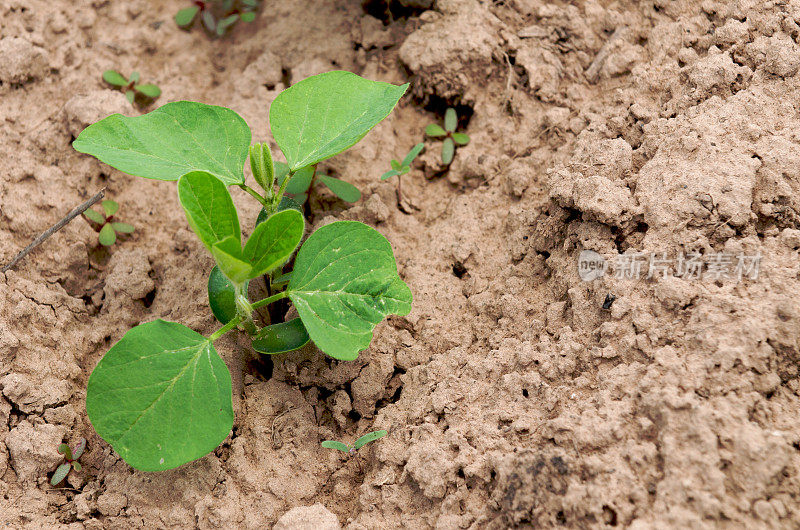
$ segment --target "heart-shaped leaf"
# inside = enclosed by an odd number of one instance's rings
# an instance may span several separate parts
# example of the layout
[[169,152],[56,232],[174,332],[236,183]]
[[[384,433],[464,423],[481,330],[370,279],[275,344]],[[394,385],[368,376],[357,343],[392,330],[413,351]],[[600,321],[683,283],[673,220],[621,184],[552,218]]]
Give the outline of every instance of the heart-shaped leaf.
[[89,377],[86,400],[88,416],[97,433],[132,467],[145,471],[155,471],[173,468],[201,457],[213,450],[229,435],[233,422],[230,373],[209,339],[178,323],[157,320],[131,328],[102,358]]
[[300,318],[296,318],[286,322],[275,324],[262,328],[252,340],[252,345],[255,351],[267,354],[278,354],[296,350],[302,347],[311,340]]
[[226,324],[236,316],[235,287],[231,281],[224,275],[218,266],[214,266],[211,271],[208,282],[207,287],[209,299],[209,305],[215,318],[222,324]]
[[267,220],[257,225],[253,232],[246,242],[243,252],[243,258],[251,264],[252,270],[248,273],[250,278],[256,277],[269,272],[286,262],[291,256],[301,241],[304,231],[304,220],[302,214],[294,209],[287,209],[270,216]]
[[365,224],[354,221],[339,221],[324,226],[312,234],[302,246],[296,258],[292,277],[286,292],[296,308],[311,338],[322,351],[336,359],[351,360],[357,358],[359,352],[369,346],[374,326],[390,314],[406,315],[411,309],[412,295],[407,285],[400,279],[390,244],[380,233]]
[[336,155],[354,145],[390,113],[407,89],[408,84],[400,86],[364,79],[353,73],[342,71],[332,71],[307,78],[282,91],[272,103],[269,114],[272,134],[285,156],[291,170],[296,170]]
[[181,101],[167,104],[147,114],[137,117],[130,117],[114,114],[87,127],[73,143],[73,147],[80,152],[89,154],[122,171],[132,175],[161,180],[178,180],[182,175],[195,170],[207,171],[228,185],[244,183],[243,169],[251,139],[250,129],[239,115],[227,108],[186,101]]
[[318,175],[319,180],[324,184],[339,198],[347,202],[357,202],[361,197],[361,192],[353,185],[343,180],[325,175]]
[[100,203],[105,213],[106,218],[110,217],[116,213],[119,209],[119,205],[116,201],[110,200],[105,200]]
[[237,212],[227,187],[210,173],[202,171],[195,171],[183,175],[178,182],[178,195],[190,226],[209,251],[218,243],[230,237],[235,239],[241,248],[241,233]]

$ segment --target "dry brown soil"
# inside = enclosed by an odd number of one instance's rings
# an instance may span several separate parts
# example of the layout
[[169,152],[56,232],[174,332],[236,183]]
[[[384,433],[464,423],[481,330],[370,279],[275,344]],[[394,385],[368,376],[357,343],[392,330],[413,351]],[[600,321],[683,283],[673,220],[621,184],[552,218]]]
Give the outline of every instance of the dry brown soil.
[[[269,528],[305,528],[312,528],[506,528],[511,527],[800,528],[800,379],[800,309],[798,255],[800,244],[800,0],[496,0],[404,0],[386,7],[375,0],[268,0],[259,19],[223,41],[177,29],[171,18],[185,0],[0,0],[0,262],[5,263],[41,231],[102,187],[123,206],[118,217],[137,226],[135,235],[104,251],[88,223],[78,218],[0,279],[0,527],[20,528]],[[70,142],[86,125],[112,112],[140,113],[99,79],[106,68],[135,71],[164,90],[157,104],[184,99],[229,106],[248,120],[256,141],[270,140],[266,116],[270,103],[287,84],[318,72],[342,68],[370,78],[413,85],[398,109],[353,149],[323,165],[363,190],[363,201],[350,207],[321,190],[311,198],[311,222],[317,226],[333,218],[363,220],[385,234],[395,250],[401,275],[415,293],[413,312],[378,325],[371,347],[353,363],[338,363],[311,348],[265,360],[253,354],[245,339],[225,338],[217,344],[234,377],[234,432],[213,454],[178,469],[157,474],[132,471],[94,432],[83,409],[87,376],[106,350],[134,324],[159,318],[182,322],[205,334],[215,329],[203,287],[212,261],[187,226],[172,183],[131,178],[71,149]],[[579,279],[576,258],[587,248],[611,259],[626,252],[762,254],[760,276],[742,281],[676,277]],[[449,104],[458,106],[471,141],[448,169],[438,164],[435,140],[403,183],[403,201],[398,205],[395,181],[379,182],[390,158],[402,156]],[[83,471],[70,476],[65,490],[47,484],[59,460],[57,445],[87,437]],[[348,441],[379,427],[391,433],[349,461],[319,446],[331,436]],[[256,203],[237,191],[246,233],[257,215]]]

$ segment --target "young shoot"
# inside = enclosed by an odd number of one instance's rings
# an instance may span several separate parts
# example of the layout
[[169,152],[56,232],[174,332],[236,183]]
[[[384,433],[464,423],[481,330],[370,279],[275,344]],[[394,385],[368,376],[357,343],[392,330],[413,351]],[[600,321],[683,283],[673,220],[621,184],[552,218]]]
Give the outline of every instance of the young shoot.
[[261,3],[261,0],[211,0],[205,1],[195,0],[193,6],[179,10],[174,17],[175,22],[180,28],[188,30],[193,26],[196,20],[200,20],[204,29],[213,37],[222,37],[227,33],[239,22],[252,22],[255,18]]
[[86,440],[82,437],[73,449],[67,444],[61,444],[58,449],[58,452],[64,455],[65,462],[59,465],[53,474],[50,481],[52,486],[56,486],[64,480],[72,469],[79,473],[83,468],[78,461],[84,452],[86,447]]
[[321,447],[329,449],[335,449],[343,452],[353,457],[361,447],[378,439],[381,438],[387,434],[387,430],[378,430],[366,434],[357,439],[352,445],[348,445],[342,442],[338,441],[327,440],[322,442]]
[[444,127],[437,124],[431,124],[426,127],[425,134],[430,137],[443,139],[441,156],[443,164],[448,165],[452,162],[455,152],[456,146],[464,146],[468,144],[470,140],[469,136],[464,133],[456,132],[458,121],[456,112],[454,108],[447,108],[444,120]]
[[111,246],[117,241],[117,234],[129,234],[133,233],[135,229],[131,224],[115,221],[114,217],[119,209],[119,205],[116,201],[110,200],[101,201],[102,213],[92,209],[88,209],[82,213],[97,232],[100,244],[107,247]]
[[127,100],[132,104],[136,101],[141,106],[146,106],[150,104],[161,95],[161,90],[156,84],[139,84],[140,74],[134,71],[128,80],[118,72],[114,70],[106,70],[102,76],[105,82],[119,89],[124,93]]
[[[333,71],[308,78],[281,92],[271,104],[269,115],[270,131],[286,161],[284,166],[275,163],[267,144],[251,145],[251,131],[242,118],[230,109],[187,101],[170,103],[137,118],[115,114],[87,127],[73,143],[74,148],[131,175],[177,182],[177,195],[189,225],[216,263],[209,276],[208,292],[211,311],[223,326],[206,337],[180,323],[157,320],[132,327],[102,358],[89,377],[86,400],[87,414],[97,433],[131,466],[147,472],[173,468],[211,453],[229,434],[233,423],[231,375],[213,343],[235,328],[247,334],[255,351],[267,354],[290,352],[312,341],[324,353],[340,361],[354,360],[371,342],[374,327],[390,314],[405,315],[411,310],[412,292],[399,276],[391,245],[377,230],[357,221],[338,221],[325,225],[304,239],[306,225],[298,204],[285,195],[296,175],[313,173],[315,165],[352,147],[391,112],[408,87],[367,80],[349,72]],[[229,188],[240,187],[263,208],[255,225],[244,238]],[[285,299],[293,304],[299,316],[287,322],[261,322],[255,310]],[[268,297],[253,301],[248,298],[248,282],[260,277],[266,278]],[[248,155],[256,188],[246,184],[243,169]]]

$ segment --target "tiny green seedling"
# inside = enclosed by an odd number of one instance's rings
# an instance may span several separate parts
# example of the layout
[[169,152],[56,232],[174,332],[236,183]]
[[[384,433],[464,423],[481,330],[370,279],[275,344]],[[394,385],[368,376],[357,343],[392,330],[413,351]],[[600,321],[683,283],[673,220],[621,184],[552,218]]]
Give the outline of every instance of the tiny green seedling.
[[223,36],[233,28],[239,21],[246,22],[252,22],[255,18],[262,0],[217,0],[201,1],[194,1],[192,6],[179,10],[174,17],[176,24],[183,29],[189,30],[197,19],[201,20],[203,28],[211,35],[217,37]]
[[[233,424],[231,373],[213,346],[216,340],[236,328],[248,333],[254,350],[267,354],[289,353],[312,341],[322,352],[340,361],[354,360],[371,342],[374,327],[390,314],[405,315],[411,310],[412,292],[399,276],[391,245],[377,230],[357,221],[338,221],[322,226],[303,241],[306,225],[299,204],[284,194],[297,174],[313,175],[315,165],[352,147],[391,112],[408,87],[367,80],[349,72],[335,71],[306,78],[281,92],[270,105],[269,120],[272,135],[286,160],[285,166],[274,163],[268,144],[251,144],[251,131],[243,119],[230,109],[187,101],[170,103],[139,117],[112,115],[85,128],[73,143],[73,147],[131,175],[177,182],[178,197],[189,225],[216,262],[208,278],[210,310],[223,326],[207,337],[179,323],[157,320],[132,327],[103,357],[89,376],[86,399],[87,415],[98,434],[130,465],[145,472],[171,469],[208,454],[228,436]],[[244,241],[238,215],[228,187],[240,188],[261,204],[262,212]],[[287,322],[259,322],[256,309],[288,298],[299,316]],[[248,282],[264,277],[268,296],[252,303],[248,297]],[[258,190],[246,185],[243,169],[247,156]]]
[[444,120],[444,128],[437,124],[431,124],[426,127],[425,131],[426,135],[435,138],[443,138],[442,151],[442,161],[445,165],[449,165],[453,159],[456,145],[461,146],[467,145],[470,140],[468,134],[456,132],[458,121],[456,112],[454,108],[447,108]]
[[350,446],[342,442],[338,441],[327,440],[322,442],[321,447],[329,449],[335,449],[343,452],[353,457],[359,449],[365,445],[378,439],[381,438],[387,434],[387,430],[378,430],[367,434],[360,437]]
[[[289,180],[286,187],[285,192],[292,197],[297,204],[302,205],[306,203],[314,187],[315,182],[319,181],[327,187],[339,198],[347,202],[354,203],[361,199],[361,192],[353,185],[343,180],[327,175],[318,174],[316,171],[316,166],[310,166],[295,173]],[[289,169],[286,164],[279,162],[275,162],[275,169],[276,177],[280,182],[288,175]]]
[[53,475],[50,482],[52,486],[56,486],[64,480],[72,469],[79,473],[82,469],[82,467],[78,460],[84,452],[86,447],[86,440],[82,437],[73,449],[67,444],[61,444],[58,449],[58,452],[64,455],[66,462],[59,465]]
[[101,204],[103,211],[102,213],[92,209],[87,209],[83,214],[91,223],[94,229],[99,233],[98,238],[101,245],[108,247],[113,245],[117,239],[117,234],[129,234],[133,233],[135,229],[131,224],[114,221],[113,219],[119,208],[119,204],[115,201],[109,200],[103,200]]
[[411,168],[411,165],[424,148],[424,143],[419,143],[415,145],[401,162],[393,158],[390,163],[391,169],[381,176],[381,180],[386,180],[394,176],[401,176],[409,172]]
[[104,81],[109,84],[120,89],[124,93],[127,100],[132,104],[137,100],[142,107],[148,105],[161,95],[161,90],[156,84],[139,84],[140,74],[134,71],[128,80],[118,72],[114,70],[106,70],[102,76]]

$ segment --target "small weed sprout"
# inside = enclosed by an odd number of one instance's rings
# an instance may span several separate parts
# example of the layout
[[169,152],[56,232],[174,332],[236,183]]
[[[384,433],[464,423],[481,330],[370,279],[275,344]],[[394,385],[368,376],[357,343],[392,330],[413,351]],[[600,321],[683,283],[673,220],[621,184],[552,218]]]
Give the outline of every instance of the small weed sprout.
[[174,17],[176,24],[183,29],[189,30],[197,19],[201,20],[203,27],[211,36],[222,37],[232,29],[239,21],[246,22],[252,22],[255,18],[261,2],[260,0],[215,0],[203,1],[195,0],[193,6],[179,10]]
[[425,132],[426,135],[434,138],[443,138],[442,151],[442,161],[445,165],[449,165],[453,159],[456,146],[463,146],[468,144],[470,140],[469,136],[464,133],[456,132],[458,121],[456,112],[454,108],[447,108],[444,120],[444,128],[437,124],[431,124],[426,127]]
[[60,464],[54,472],[50,482],[52,486],[56,486],[64,480],[72,469],[79,473],[82,469],[82,467],[78,460],[84,452],[86,447],[86,440],[82,437],[73,449],[67,444],[61,444],[58,449],[58,452],[64,455],[65,463]]
[[102,78],[105,82],[121,90],[124,94],[129,103],[133,104],[135,100],[142,106],[146,106],[150,104],[161,95],[161,90],[156,84],[140,84],[140,74],[134,71],[128,80],[118,72],[114,70],[107,70],[103,72]]
[[401,162],[393,158],[390,163],[391,169],[381,176],[381,180],[386,180],[394,176],[401,176],[409,172],[411,168],[411,165],[424,148],[424,143],[418,143],[413,147]]
[[[298,171],[289,178],[284,191],[299,205],[305,204],[313,190],[315,182],[319,181],[331,190],[342,201],[353,203],[361,199],[361,192],[353,185],[343,180],[327,175],[317,174],[316,169],[316,164]],[[277,182],[283,182],[289,174],[289,167],[282,162],[274,161]]]
[[355,455],[359,449],[365,445],[381,438],[387,434],[387,430],[378,430],[366,434],[357,439],[351,446],[339,441],[327,440],[321,443],[321,447],[328,449],[335,449],[345,453],[351,457]]
[[97,232],[100,244],[107,247],[111,246],[117,241],[117,234],[129,234],[133,233],[135,229],[131,224],[114,221],[113,219],[119,208],[119,204],[115,201],[109,200],[103,200],[101,204],[103,211],[102,213],[92,209],[87,209],[83,214]]

